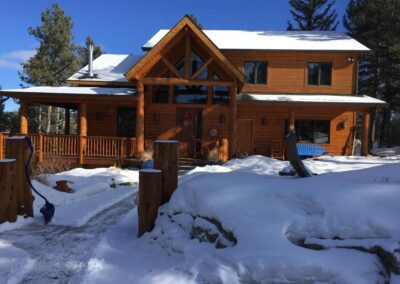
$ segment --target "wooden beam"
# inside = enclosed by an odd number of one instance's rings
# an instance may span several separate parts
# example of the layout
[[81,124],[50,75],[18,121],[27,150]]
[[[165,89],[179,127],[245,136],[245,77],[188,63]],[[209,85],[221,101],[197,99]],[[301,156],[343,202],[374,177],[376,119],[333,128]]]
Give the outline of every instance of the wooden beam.
[[191,77],[191,79],[195,79],[209,64],[213,61],[213,58],[209,58],[200,68],[196,70],[196,71]]
[[294,130],[295,128],[295,114],[293,110],[290,110],[289,112],[289,116],[288,131]]
[[28,134],[28,104],[26,100],[22,100],[21,98],[20,103],[20,133],[23,134]]
[[163,59],[161,59],[166,66],[167,66],[169,70],[173,72],[178,78],[183,79],[182,75],[179,72],[170,62],[169,60],[164,57],[161,58]]
[[231,81],[227,81],[209,80],[190,80],[174,78],[145,78],[142,80],[143,84],[160,85],[204,85],[209,86],[213,85],[224,86],[233,86],[235,82]]
[[368,146],[369,134],[369,124],[370,116],[369,112],[363,112],[362,117],[362,128],[361,147],[361,155],[363,156],[367,156],[368,154],[369,144]]
[[137,98],[136,119],[136,142],[137,152],[136,150],[137,155],[139,155],[143,154],[144,150],[144,127],[145,129],[144,120],[144,85],[142,81],[138,81],[137,84]]
[[236,84],[232,86],[231,86],[229,90],[230,94],[230,118],[229,139],[229,144],[228,142],[229,150],[229,158],[234,158],[236,150],[236,142],[237,122],[237,104],[236,93],[237,89]]
[[69,108],[65,108],[64,126],[64,133],[65,135],[69,135],[70,133],[70,110]]
[[79,162],[81,166],[84,162],[84,154],[86,147],[87,126],[87,104],[82,102],[79,106],[79,133],[80,137],[79,142]]
[[186,29],[188,29],[186,26],[185,48],[185,55],[184,59],[185,73],[185,79],[190,79],[191,65],[190,67],[191,59],[191,40],[189,31]]

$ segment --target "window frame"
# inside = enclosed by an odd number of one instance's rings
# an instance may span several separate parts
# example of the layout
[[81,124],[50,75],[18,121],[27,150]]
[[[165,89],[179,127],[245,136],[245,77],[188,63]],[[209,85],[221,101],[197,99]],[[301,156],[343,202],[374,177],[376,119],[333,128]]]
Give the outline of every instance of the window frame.
[[[259,86],[268,84],[268,72],[269,66],[268,61],[264,60],[244,60],[243,65],[243,73],[245,81],[245,84],[250,85]],[[265,73],[265,83],[256,83],[258,77],[259,76],[255,75],[255,82],[247,82],[246,71],[246,67],[245,69],[246,63],[264,63],[266,64]],[[258,72],[257,73],[258,75]]]
[[[333,62],[329,62],[313,61],[309,61],[311,62],[307,62],[306,71],[307,69],[306,78],[306,85],[310,87],[332,87],[333,77]],[[329,64],[330,66],[330,75],[329,80],[330,78],[330,84],[321,84],[321,65],[324,64]],[[318,64],[318,80],[317,84],[311,84],[309,78],[309,74],[310,70],[309,65],[312,64]]]
[[[330,144],[331,140],[331,121],[329,120],[325,120],[321,119],[317,120],[309,119],[296,119],[295,122],[295,127],[296,135],[295,140],[296,138],[296,143],[309,143],[321,145],[326,145]],[[315,142],[315,138],[316,130],[317,123],[322,123],[320,122],[327,123],[328,127],[328,141],[324,143],[319,143]],[[300,132],[302,122],[312,122],[313,128],[313,137],[312,141],[310,141],[300,140],[301,130]],[[285,136],[287,135],[288,131],[288,121],[286,118],[285,123]]]

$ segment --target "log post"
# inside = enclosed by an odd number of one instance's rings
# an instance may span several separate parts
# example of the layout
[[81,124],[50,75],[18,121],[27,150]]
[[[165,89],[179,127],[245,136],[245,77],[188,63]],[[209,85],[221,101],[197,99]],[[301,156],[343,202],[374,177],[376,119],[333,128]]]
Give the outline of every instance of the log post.
[[237,121],[237,104],[236,93],[237,89],[236,82],[234,85],[229,88],[230,94],[230,118],[229,139],[229,158],[234,158],[236,149],[236,141]]
[[293,110],[290,110],[289,112],[288,131],[295,130],[295,114]]
[[20,102],[20,133],[23,134],[28,134],[28,103],[24,100],[21,99]]
[[79,163],[81,166],[84,162],[84,155],[86,146],[87,126],[87,104],[82,102],[79,106],[79,127],[80,125],[79,132],[80,137],[79,142]]
[[162,175],[161,170],[149,169],[139,171],[139,193],[138,216],[138,236],[140,237],[146,232],[150,232],[154,227],[155,222],[158,213],[158,209],[161,204],[162,192]]
[[229,149],[228,143],[228,139],[226,138],[222,138],[224,139],[221,139],[219,147],[220,151],[219,152],[219,157],[220,161],[225,162],[228,160],[228,147]]
[[64,124],[65,122],[64,127],[64,133],[65,135],[69,135],[70,133],[70,110],[69,108],[65,108],[65,116],[64,121],[65,119]]
[[162,171],[162,204],[163,204],[169,201],[173,193],[177,189],[178,173],[179,141],[169,140],[156,140],[153,145],[154,151],[153,157],[154,161],[154,168]]
[[1,132],[0,134],[0,160],[3,159],[4,155],[3,151],[4,147],[3,143],[4,139],[4,136]]
[[137,91],[138,95],[137,98],[136,119],[136,145],[137,149],[136,153],[139,157],[144,151],[144,127],[145,129],[144,120],[144,87],[143,82],[139,80],[137,83]]
[[361,155],[363,156],[367,156],[368,154],[369,144],[368,146],[369,134],[369,122],[370,116],[369,112],[364,112],[362,115],[362,128],[361,147]]
[[0,214],[0,224],[7,221],[15,222],[17,218],[17,202],[16,197],[17,197],[15,188],[16,176],[15,178],[16,160],[14,159],[5,159],[0,161]]
[[28,157],[28,149],[23,136],[15,136],[13,137],[8,137],[6,140],[6,149],[5,154],[6,158],[11,159],[16,159],[16,176],[15,180],[17,197],[16,195],[17,207],[17,211],[18,215],[25,215],[33,217],[33,198],[31,190],[25,176],[25,168]]
[[38,149],[39,147],[38,152],[39,150],[38,157],[38,161],[39,163],[43,161],[43,135],[41,134],[39,134],[39,145]]

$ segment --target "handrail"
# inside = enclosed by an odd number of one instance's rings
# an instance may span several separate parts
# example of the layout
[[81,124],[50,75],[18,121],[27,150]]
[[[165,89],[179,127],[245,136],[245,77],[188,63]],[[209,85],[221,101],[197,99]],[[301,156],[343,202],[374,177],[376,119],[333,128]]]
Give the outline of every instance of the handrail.
[[[135,154],[136,142],[136,138],[100,136],[59,135],[47,134],[28,134],[32,141],[39,162],[43,161],[43,157],[50,156],[59,156],[64,157],[79,158],[80,163],[83,164],[85,158],[92,158],[123,159],[127,157],[133,157]],[[3,151],[6,137],[7,136],[0,132],[0,159],[5,156]]]

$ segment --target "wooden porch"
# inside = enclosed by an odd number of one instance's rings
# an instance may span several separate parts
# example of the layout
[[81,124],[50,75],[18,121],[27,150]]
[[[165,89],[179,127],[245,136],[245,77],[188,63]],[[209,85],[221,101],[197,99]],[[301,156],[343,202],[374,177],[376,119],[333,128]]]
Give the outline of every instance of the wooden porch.
[[[136,138],[116,137],[94,136],[64,135],[30,134],[26,134],[31,138],[35,151],[35,158],[36,162],[42,162],[51,157],[55,157],[64,158],[70,160],[73,165],[86,166],[110,166],[116,164],[123,166],[127,164],[127,159],[134,159],[135,155],[136,142]],[[9,133],[0,133],[0,159],[4,158],[4,149],[5,141]]]

